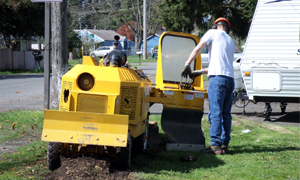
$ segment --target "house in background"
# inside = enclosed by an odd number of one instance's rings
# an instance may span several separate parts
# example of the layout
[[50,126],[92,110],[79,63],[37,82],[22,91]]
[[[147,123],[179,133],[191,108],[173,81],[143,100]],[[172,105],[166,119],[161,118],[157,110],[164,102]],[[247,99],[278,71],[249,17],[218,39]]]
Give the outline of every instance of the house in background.
[[76,30],[80,35],[82,37],[88,37],[90,41],[91,40],[93,39],[94,41],[94,48],[90,51],[92,51],[101,46],[112,46],[115,41],[114,37],[117,35],[120,37],[119,42],[119,50],[121,50],[127,53],[127,55],[131,55],[135,48],[135,43],[129,40],[124,36],[123,36],[112,30],[103,30],[89,29],[85,29],[80,31]]
[[[149,36],[147,39],[147,51],[149,54],[153,46],[157,46],[159,45],[159,41],[160,35],[156,34],[155,35]],[[140,49],[142,50],[144,47],[144,42],[142,42]]]
[[14,52],[15,51],[28,51],[32,50],[31,46],[32,42],[31,40],[21,39],[16,39],[12,38],[13,40],[13,46],[11,47],[7,47],[5,44],[3,37],[0,37],[0,49],[12,48]]

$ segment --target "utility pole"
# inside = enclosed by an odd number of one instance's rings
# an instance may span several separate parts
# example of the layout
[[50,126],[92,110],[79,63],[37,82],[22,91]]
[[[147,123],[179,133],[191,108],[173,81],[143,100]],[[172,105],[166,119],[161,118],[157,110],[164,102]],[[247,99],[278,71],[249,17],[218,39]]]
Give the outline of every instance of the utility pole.
[[68,65],[68,55],[67,32],[67,0],[63,0],[60,4],[59,2],[52,3],[51,11],[52,41],[52,76],[51,99],[51,105],[50,107],[54,109],[58,109],[59,107],[60,94],[61,88],[61,84],[62,76],[69,70]]
[[144,44],[144,59],[147,59],[147,4],[146,0],[143,0],[143,37],[144,41],[143,46]]
[[45,5],[45,38],[44,57],[44,109],[49,109],[50,95],[50,51],[51,43],[50,45],[51,33],[51,15],[50,17],[51,11],[51,4],[50,2],[46,2]]

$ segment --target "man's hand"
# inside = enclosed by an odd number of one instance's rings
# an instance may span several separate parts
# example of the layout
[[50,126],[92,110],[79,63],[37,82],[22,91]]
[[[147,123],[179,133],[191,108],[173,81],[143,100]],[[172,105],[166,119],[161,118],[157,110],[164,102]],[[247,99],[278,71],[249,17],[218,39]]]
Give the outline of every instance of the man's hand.
[[191,77],[191,72],[192,74],[191,68],[189,64],[185,64],[184,70],[182,71],[181,76],[185,78],[189,77],[187,76]]
[[197,70],[192,72],[190,77],[191,79],[195,79],[197,77],[203,75],[201,74],[206,74],[205,69],[200,69],[202,70]]

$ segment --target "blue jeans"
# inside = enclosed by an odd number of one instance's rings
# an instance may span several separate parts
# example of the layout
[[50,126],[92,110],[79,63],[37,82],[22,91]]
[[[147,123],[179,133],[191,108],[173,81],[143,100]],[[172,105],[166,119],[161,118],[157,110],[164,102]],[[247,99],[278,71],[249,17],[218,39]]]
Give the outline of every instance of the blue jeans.
[[231,139],[230,135],[231,129],[231,122],[232,118],[231,113],[232,102],[234,86],[234,79],[229,77],[223,76],[214,76],[209,78],[208,96],[209,102],[209,108],[210,110],[208,116],[209,121],[210,125],[210,130],[211,146],[219,146],[222,144],[229,144],[230,139]]

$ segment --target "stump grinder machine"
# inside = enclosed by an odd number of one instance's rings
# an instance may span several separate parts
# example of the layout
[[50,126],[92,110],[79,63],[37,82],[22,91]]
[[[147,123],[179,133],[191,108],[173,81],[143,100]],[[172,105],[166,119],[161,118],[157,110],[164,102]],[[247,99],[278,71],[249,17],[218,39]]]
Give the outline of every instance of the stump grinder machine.
[[[54,170],[61,166],[61,155],[67,157],[75,153],[100,154],[109,154],[113,159],[115,168],[125,169],[130,167],[131,161],[131,154],[141,153],[147,146],[147,141],[151,141],[149,133],[149,108],[155,103],[163,103],[163,109],[161,120],[162,128],[169,138],[166,150],[199,151],[205,147],[205,140],[202,132],[201,121],[203,114],[203,106],[204,100],[207,96],[207,92],[203,87],[203,80],[202,76],[192,79],[181,79],[181,72],[189,55],[199,41],[198,37],[188,34],[173,32],[166,32],[160,36],[157,64],[156,79],[156,85],[139,69],[123,67],[125,60],[122,51],[114,50],[108,54],[109,66],[100,63],[94,58],[84,55],[82,63],[75,66],[62,77],[59,110],[45,110],[42,140],[48,142],[48,166],[50,170]],[[196,70],[202,68],[200,54],[191,66]],[[121,64],[113,62],[122,60]]]

